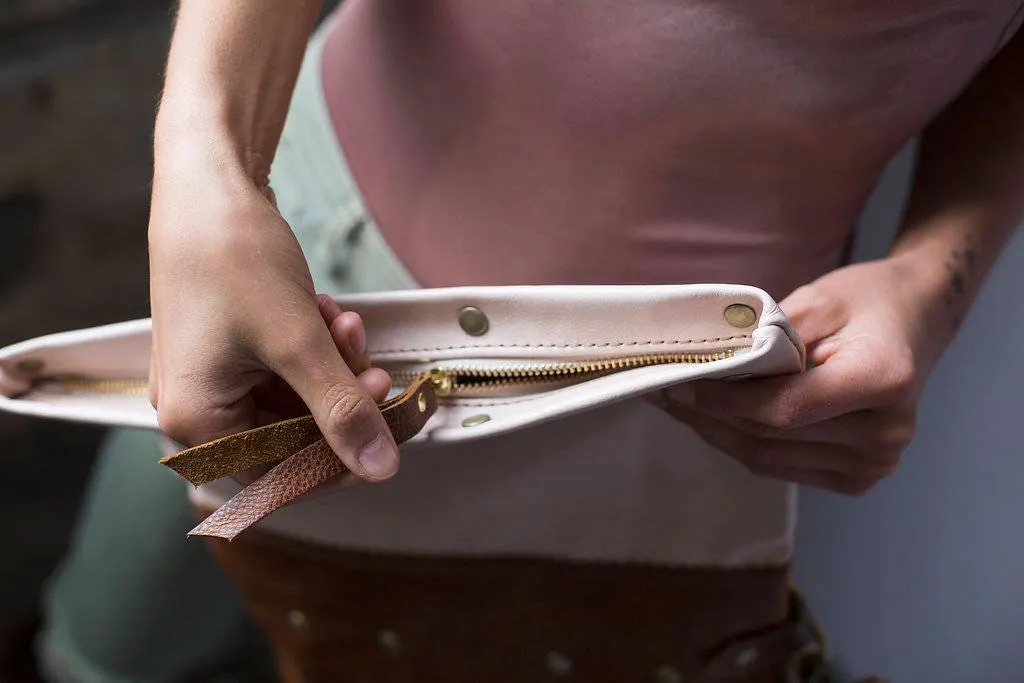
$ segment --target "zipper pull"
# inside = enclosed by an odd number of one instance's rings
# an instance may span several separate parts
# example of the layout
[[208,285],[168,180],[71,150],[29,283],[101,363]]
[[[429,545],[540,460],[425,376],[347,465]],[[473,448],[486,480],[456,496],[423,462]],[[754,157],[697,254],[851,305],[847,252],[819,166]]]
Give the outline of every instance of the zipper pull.
[[441,397],[450,395],[454,389],[455,383],[455,374],[439,369],[433,369],[424,375],[430,380],[434,387],[434,391],[436,395]]

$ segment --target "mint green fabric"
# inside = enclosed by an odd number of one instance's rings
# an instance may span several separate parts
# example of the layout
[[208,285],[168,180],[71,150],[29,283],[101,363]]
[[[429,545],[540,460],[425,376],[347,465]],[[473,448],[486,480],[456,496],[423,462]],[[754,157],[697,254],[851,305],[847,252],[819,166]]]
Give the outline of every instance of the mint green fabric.
[[133,430],[114,430],[101,448],[70,553],[46,589],[44,609],[47,625],[38,645],[44,676],[55,683],[175,683],[200,680],[205,673],[218,670],[231,660],[263,657],[265,671],[271,670],[268,648],[247,618],[239,595],[207,551],[204,542],[184,537],[195,521],[187,497],[187,489],[173,473],[158,464],[158,442],[152,433]]

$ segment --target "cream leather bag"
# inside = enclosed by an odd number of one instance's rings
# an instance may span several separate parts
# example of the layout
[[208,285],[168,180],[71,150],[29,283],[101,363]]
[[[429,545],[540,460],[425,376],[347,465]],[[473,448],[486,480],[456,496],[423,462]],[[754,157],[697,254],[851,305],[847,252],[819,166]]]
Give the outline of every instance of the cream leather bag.
[[[395,395],[381,406],[398,442],[443,444],[483,438],[523,428],[696,379],[734,380],[803,371],[804,348],[776,301],[758,288],[734,285],[681,285],[677,286],[546,286],[425,289],[338,297],[341,308],[358,312],[364,320],[372,363],[387,370],[395,381]],[[151,322],[147,319],[41,337],[0,350],[0,409],[27,415],[93,423],[157,429],[157,417],[145,391],[150,358]],[[192,532],[231,538],[263,517],[344,471],[343,465],[330,451],[309,415],[269,425],[187,450],[164,459],[166,464],[197,486],[262,464],[275,467],[243,490]]]

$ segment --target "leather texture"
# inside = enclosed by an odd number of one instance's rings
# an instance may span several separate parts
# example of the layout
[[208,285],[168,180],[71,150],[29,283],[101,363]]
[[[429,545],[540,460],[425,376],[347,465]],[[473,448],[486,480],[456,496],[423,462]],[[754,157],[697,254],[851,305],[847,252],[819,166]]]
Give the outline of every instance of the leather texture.
[[262,465],[278,463],[290,454],[298,452],[322,438],[322,434],[310,414],[278,422],[225,437],[163,457],[160,461],[184,479],[197,486]]
[[[278,460],[278,464],[234,496],[191,531],[189,535],[218,537],[230,540],[271,513],[348,471],[316,429],[311,417],[292,420],[228,437],[164,458],[160,460],[195,485],[207,477],[217,478],[239,473],[254,466]],[[381,411],[397,443],[406,441],[418,432],[437,408],[437,398],[430,380],[424,377],[395,398],[382,404]],[[296,446],[301,450],[292,454]]]
[[506,683],[561,679],[603,683],[675,680],[691,683],[783,683],[785,668],[796,645],[796,624],[790,620],[788,567],[717,570],[628,565],[581,564],[522,558],[449,558],[364,554],[300,543],[257,530],[232,543],[211,538],[210,547],[241,591],[250,610],[273,640],[282,680],[286,683]]
[[[197,486],[262,465],[275,464],[321,439],[323,435],[309,414],[249,430],[222,438],[163,457],[160,462],[191,483]],[[415,436],[437,409],[437,397],[430,382],[422,379],[411,385],[399,395],[380,404],[382,414],[397,443],[401,444]],[[424,402],[421,410],[419,400],[421,394]]]

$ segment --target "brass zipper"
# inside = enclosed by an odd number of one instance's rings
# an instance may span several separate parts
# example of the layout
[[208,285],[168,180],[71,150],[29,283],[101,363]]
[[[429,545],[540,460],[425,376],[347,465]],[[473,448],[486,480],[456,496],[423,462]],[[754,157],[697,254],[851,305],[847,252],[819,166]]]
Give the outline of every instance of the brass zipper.
[[[733,357],[738,349],[728,348],[715,351],[653,354],[584,361],[525,362],[491,366],[483,365],[441,365],[428,369],[390,371],[394,385],[402,387],[407,386],[424,376],[429,376],[438,395],[445,396],[478,392],[491,393],[508,388],[528,388],[540,384],[564,385],[585,381],[616,372],[659,365],[678,364],[704,364]],[[126,378],[116,379],[63,375],[39,378],[36,387],[65,394],[89,394],[135,396],[146,396],[149,381],[145,378]]]
[[64,394],[80,393],[110,395],[143,396],[148,393],[148,378],[125,378],[121,379],[101,378],[93,378],[69,375],[42,377],[36,384],[42,389],[54,389]]
[[407,386],[424,375],[429,375],[439,396],[482,391],[489,392],[506,388],[540,384],[568,384],[585,381],[616,372],[658,365],[679,364],[703,364],[734,357],[736,349],[731,348],[708,352],[674,353],[655,354],[586,361],[531,363],[496,367],[476,366],[443,366],[428,370],[390,372],[395,386]]

